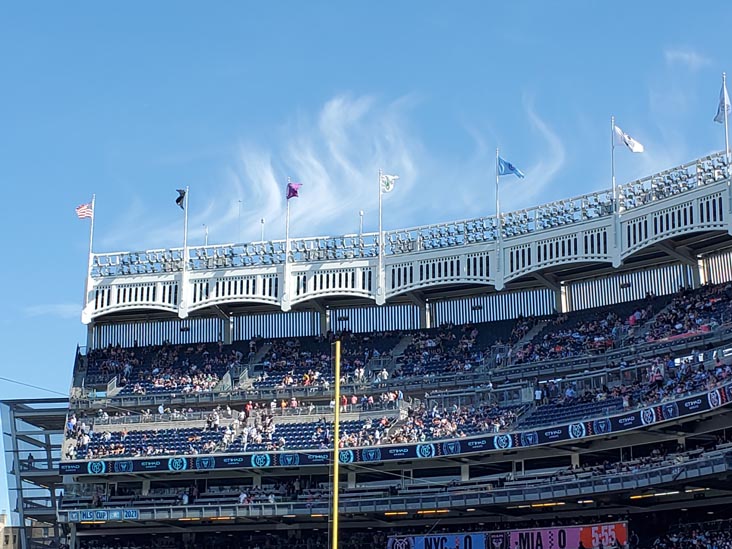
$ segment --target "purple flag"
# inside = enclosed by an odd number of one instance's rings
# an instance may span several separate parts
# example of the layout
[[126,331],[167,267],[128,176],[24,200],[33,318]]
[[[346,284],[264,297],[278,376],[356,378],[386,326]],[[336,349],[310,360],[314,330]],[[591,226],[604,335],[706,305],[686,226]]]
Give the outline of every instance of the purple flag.
[[287,184],[287,194],[286,196],[287,200],[295,197],[299,197],[299,190],[302,185],[301,183],[293,183],[291,182]]

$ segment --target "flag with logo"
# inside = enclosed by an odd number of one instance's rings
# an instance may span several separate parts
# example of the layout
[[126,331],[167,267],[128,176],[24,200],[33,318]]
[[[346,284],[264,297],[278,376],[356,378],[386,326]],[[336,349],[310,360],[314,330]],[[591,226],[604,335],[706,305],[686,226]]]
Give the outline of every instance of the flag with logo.
[[728,117],[732,110],[732,108],[727,90],[725,81],[723,81],[722,87],[720,91],[720,97],[719,101],[718,108],[714,121],[718,123],[723,124],[727,115]]
[[185,209],[185,202],[186,190],[182,189],[177,189],[178,195],[179,196],[175,199],[175,203],[183,210]]
[[400,176],[383,174],[380,176],[381,182],[381,191],[385,193],[391,192],[394,188],[396,179],[397,180]]
[[498,159],[498,175],[500,176],[513,174],[514,175],[521,179],[525,177],[524,173],[509,162],[499,156]]
[[631,152],[636,153],[640,153],[644,152],[644,146],[628,134],[624,132],[619,126],[615,125],[614,128],[614,145],[625,145]]
[[292,198],[299,197],[299,190],[303,184],[299,183],[288,182],[286,192],[286,199],[288,200]]

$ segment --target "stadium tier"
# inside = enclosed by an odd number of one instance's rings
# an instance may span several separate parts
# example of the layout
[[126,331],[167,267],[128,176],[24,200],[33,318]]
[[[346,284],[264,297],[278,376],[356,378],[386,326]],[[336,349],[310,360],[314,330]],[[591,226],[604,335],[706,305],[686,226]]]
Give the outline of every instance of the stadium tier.
[[[18,515],[52,524],[55,544],[89,549],[274,548],[327,548],[334,514],[340,517],[341,547],[397,549],[568,549],[722,547],[729,543],[732,495],[732,240],[732,197],[724,155],[714,155],[620,186],[615,197],[607,190],[503,215],[369,234],[133,252],[92,254],[82,321],[88,325],[88,343],[76,353],[69,402],[43,414],[30,403],[6,402],[3,420],[14,451],[12,467]],[[340,376],[336,378],[334,343],[341,347]],[[336,486],[340,504],[332,507]]]

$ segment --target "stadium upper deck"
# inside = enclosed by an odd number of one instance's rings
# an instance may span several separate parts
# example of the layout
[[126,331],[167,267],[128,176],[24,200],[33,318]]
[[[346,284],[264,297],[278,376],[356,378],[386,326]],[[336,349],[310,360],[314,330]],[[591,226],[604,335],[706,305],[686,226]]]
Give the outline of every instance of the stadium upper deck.
[[[603,191],[502,215],[500,221],[491,217],[385,232],[381,248],[376,234],[292,239],[287,262],[282,241],[135,252],[93,254],[83,322],[112,320],[111,315],[144,311],[174,314],[180,317],[221,315],[222,326],[216,327],[222,338],[245,339],[257,329],[239,316],[257,312],[294,309],[319,313],[304,323],[298,335],[322,329],[327,322],[333,330],[340,330],[339,317],[348,316],[342,308],[372,304],[411,304],[405,313],[412,328],[445,323],[450,312],[439,305],[432,309],[426,303],[484,292],[489,288],[505,291],[490,303],[472,303],[492,310],[473,319],[479,321],[514,318],[520,314],[540,316],[556,310],[565,311],[642,298],[646,289],[638,289],[640,280],[618,281],[606,276],[666,263],[680,264],[671,271],[648,273],[651,278],[665,278],[658,294],[670,293],[681,284],[691,286],[699,284],[698,259],[729,244],[729,214],[730,194],[723,154],[716,154],[619,187],[616,209],[610,192]],[[602,296],[580,281],[595,276],[605,276],[611,282]],[[376,260],[382,248],[383,262]],[[383,320],[377,328],[389,328]]]

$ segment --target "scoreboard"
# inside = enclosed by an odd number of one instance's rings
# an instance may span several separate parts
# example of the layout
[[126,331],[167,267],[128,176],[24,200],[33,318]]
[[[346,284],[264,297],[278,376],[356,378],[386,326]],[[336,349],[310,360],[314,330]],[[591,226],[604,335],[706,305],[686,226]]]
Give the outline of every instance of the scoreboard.
[[454,533],[419,536],[391,536],[387,542],[387,549],[601,549],[609,549],[616,546],[625,547],[628,540],[627,522],[613,522],[592,525],[557,527],[470,533]]

